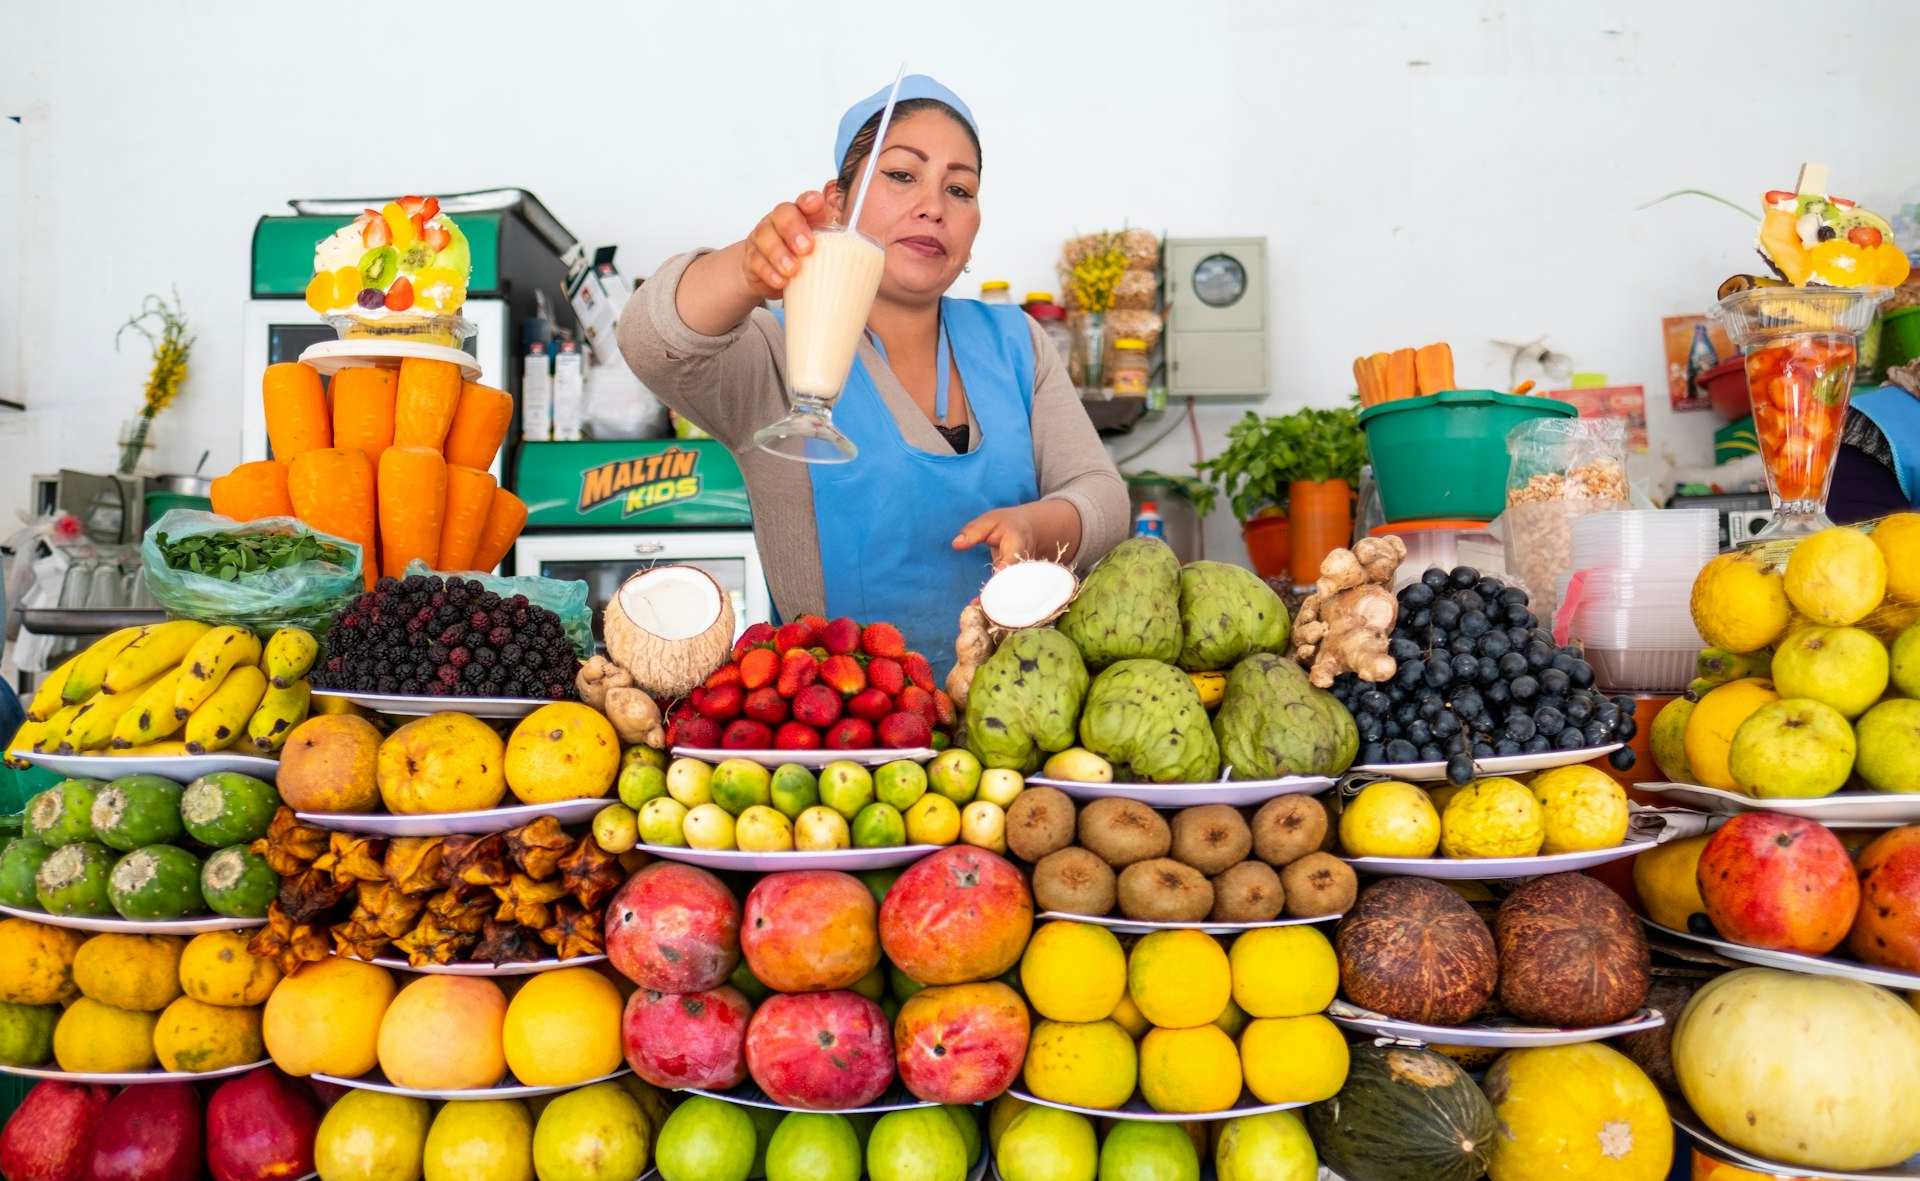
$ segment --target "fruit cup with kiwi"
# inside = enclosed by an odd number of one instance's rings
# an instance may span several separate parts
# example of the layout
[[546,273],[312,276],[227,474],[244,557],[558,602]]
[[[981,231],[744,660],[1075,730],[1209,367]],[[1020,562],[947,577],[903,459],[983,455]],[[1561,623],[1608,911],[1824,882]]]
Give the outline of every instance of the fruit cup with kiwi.
[[408,196],[364,213],[316,245],[314,274],[306,290],[306,302],[340,331],[342,338],[380,337],[457,346],[473,333],[473,326],[458,314],[464,302],[470,270],[470,250],[466,239],[434,198]]

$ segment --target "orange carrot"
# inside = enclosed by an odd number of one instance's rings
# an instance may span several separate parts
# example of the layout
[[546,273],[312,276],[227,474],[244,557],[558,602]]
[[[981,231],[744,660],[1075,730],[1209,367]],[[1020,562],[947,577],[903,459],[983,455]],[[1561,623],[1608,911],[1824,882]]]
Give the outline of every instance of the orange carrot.
[[331,383],[333,442],[336,447],[361,449],[377,467],[380,453],[394,442],[396,374],[394,370],[367,367],[342,369],[335,374]]
[[1363,408],[1373,406],[1378,400],[1371,383],[1371,376],[1364,357],[1355,358],[1352,367],[1360,403]]
[[463,386],[460,400],[445,440],[444,450],[448,463],[483,470],[490,467],[507,432],[513,407],[511,394],[467,381]]
[[1532,392],[1535,388],[1536,382],[1532,380],[1527,380],[1522,382],[1511,390],[1511,394],[1518,396],[1525,396]]
[[263,399],[270,444],[274,459],[290,462],[304,452],[332,447],[327,402],[318,371],[300,361],[269,365],[263,380]]
[[1389,398],[1396,399],[1414,396],[1417,392],[1416,377],[1416,354],[1413,348],[1403,348],[1395,351],[1389,355],[1387,368]]
[[1378,396],[1383,401],[1391,399],[1392,395],[1388,379],[1389,355],[1383,352],[1370,355],[1366,359],[1366,366]]
[[241,464],[211,482],[211,498],[214,512],[241,523],[267,517],[289,517],[295,515],[288,491],[288,465],[284,462],[269,460]]
[[441,531],[437,569],[452,572],[472,570],[475,552],[492,505],[497,485],[492,474],[472,468],[449,463],[446,470],[446,504]]
[[510,552],[528,517],[528,509],[524,502],[510,491],[502,488],[496,490],[470,567],[477,571],[490,571],[496,568]]
[[462,380],[460,367],[455,363],[407,357],[401,363],[397,383],[393,445],[405,447],[425,447],[438,450],[442,447],[461,397]]
[[295,459],[287,476],[293,512],[312,529],[354,542],[361,547],[362,566],[367,587],[371,589],[380,574],[376,538],[376,517],[375,466],[359,448],[339,448],[310,451]]
[[1450,346],[1443,342],[1422,347],[1417,351],[1415,364],[1417,377],[1418,393],[1424,395],[1456,389]]
[[400,578],[411,559],[422,559],[430,569],[437,566],[447,490],[447,472],[444,458],[432,447],[395,445],[383,452],[380,460],[378,510],[381,546],[380,567],[384,574]]

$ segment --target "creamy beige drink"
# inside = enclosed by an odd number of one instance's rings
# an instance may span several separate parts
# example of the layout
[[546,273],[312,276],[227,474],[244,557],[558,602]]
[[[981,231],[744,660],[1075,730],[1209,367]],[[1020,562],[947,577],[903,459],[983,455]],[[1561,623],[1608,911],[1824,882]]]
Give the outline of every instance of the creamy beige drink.
[[793,392],[830,405],[840,395],[865,327],[884,270],[885,248],[861,233],[838,227],[823,227],[815,230],[813,250],[800,258],[797,272],[788,282],[784,295],[788,380]]

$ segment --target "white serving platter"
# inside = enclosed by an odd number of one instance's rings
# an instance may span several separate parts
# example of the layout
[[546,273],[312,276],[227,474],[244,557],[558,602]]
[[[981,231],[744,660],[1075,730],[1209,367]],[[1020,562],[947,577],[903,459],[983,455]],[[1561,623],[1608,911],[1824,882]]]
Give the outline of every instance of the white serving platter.
[[550,814],[563,826],[588,824],[601,809],[618,800],[610,796],[542,804],[521,804],[474,811],[401,815],[382,813],[296,813],[296,817],[304,823],[336,831],[393,837],[440,837],[454,835],[481,835],[511,830]]
[[1920,822],[1920,794],[1847,791],[1819,798],[1760,799],[1737,792],[1699,785],[1671,782],[1652,782],[1633,785],[1636,790],[1659,794],[1672,801],[1714,815],[1729,816],[1748,811],[1762,811],[1798,816],[1826,824],[1895,825]]
[[113,916],[78,916],[58,915],[0,904],[0,914],[26,919],[49,926],[99,933],[195,935],[213,931],[239,930],[264,926],[268,920],[210,915],[167,920],[134,920]]
[[1261,1104],[1249,1091],[1243,1090],[1240,1100],[1233,1106],[1223,1111],[1200,1113],[1166,1113],[1153,1110],[1138,1092],[1119,1108],[1110,1110],[1077,1106],[1042,1099],[1023,1089],[1016,1087],[1007,1092],[1026,1102],[1076,1112],[1096,1119],[1113,1118],[1157,1122],[1199,1122],[1224,1120],[1304,1107],[1306,1103]]
[[1386,876],[1410,876],[1444,880],[1491,880],[1528,877],[1583,870],[1636,854],[1654,847],[1657,842],[1649,837],[1630,833],[1624,844],[1603,849],[1526,857],[1496,858],[1423,858],[1347,857],[1341,858],[1357,872]]
[[1709,949],[1729,959],[1760,966],[1804,973],[1852,979],[1897,990],[1920,990],[1920,974],[1868,965],[1851,959],[1745,946],[1719,938],[1703,936],[1662,926],[1642,916],[1642,922],[1653,932],[1684,940]]
[[710,763],[716,763],[730,759],[744,759],[772,769],[787,764],[795,764],[817,771],[834,762],[851,762],[862,766],[873,767],[900,760],[924,763],[936,757],[938,752],[929,747],[896,749],[870,748],[835,750],[818,749],[810,750],[727,749],[674,746],[671,753],[674,758],[687,757]]
[[[764,1091],[750,1079],[738,1086],[725,1090],[686,1088],[685,1093],[705,1096],[740,1105],[787,1112],[820,1110],[795,1108],[782,1105],[769,1098]],[[833,1114],[881,1113],[937,1106],[912,1094],[897,1078],[878,1099],[867,1105],[833,1110]]]
[[1249,806],[1286,794],[1316,794],[1332,789],[1335,780],[1321,776],[1297,776],[1258,780],[1225,780],[1209,783],[1175,784],[1139,783],[1094,783],[1035,776],[1026,779],[1026,786],[1052,786],[1074,799],[1125,798],[1159,808],[1178,808],[1206,804]]
[[77,1084],[111,1086],[123,1086],[206,1080],[234,1077],[273,1063],[270,1058],[204,1072],[152,1070],[129,1072],[68,1072],[55,1067],[35,1067],[0,1065],[0,1072],[33,1079],[55,1080]]
[[1418,1043],[1496,1048],[1517,1048],[1555,1046],[1597,1041],[1664,1026],[1667,1018],[1656,1010],[1642,1008],[1628,1020],[1584,1029],[1556,1029],[1525,1025],[1517,1021],[1470,1022],[1457,1026],[1438,1026],[1400,1020],[1354,1006],[1343,1000],[1337,1000],[1326,1009],[1330,1019],[1343,1028],[1385,1038]]
[[354,338],[319,342],[304,350],[299,360],[314,368],[324,377],[346,368],[392,367],[404,359],[413,358],[444,361],[460,365],[465,381],[479,381],[481,374],[480,363],[475,357],[460,349],[423,342],[374,338]]
[[316,690],[312,696],[345,700],[372,712],[400,716],[423,716],[446,712],[456,712],[483,719],[515,719],[527,716],[542,706],[555,703],[549,699],[531,698],[402,695],[343,690]]
[[624,1069],[595,1078],[557,1086],[528,1086],[520,1084],[509,1075],[494,1087],[450,1090],[425,1090],[400,1087],[388,1082],[382,1072],[377,1069],[358,1078],[345,1078],[317,1073],[311,1076],[318,1080],[354,1089],[375,1091],[386,1094],[438,1100],[478,1100],[524,1098],[569,1091],[619,1077],[630,1072]]
[[680,862],[718,871],[767,872],[828,869],[849,872],[905,866],[949,846],[921,844],[888,847],[760,853],[735,850],[703,850],[641,843],[635,847],[660,859]]
[[[1475,761],[1475,778],[1522,774],[1584,763],[1611,754],[1624,744],[1617,743],[1568,751],[1554,751],[1508,756],[1498,756]],[[1358,764],[1350,770],[1380,775],[1404,782],[1415,783],[1445,782],[1447,778],[1445,762],[1419,762],[1404,764]]]
[[1217,935],[1232,935],[1259,929],[1338,921],[1343,913],[1306,917],[1284,917],[1272,920],[1253,922],[1166,922],[1128,919],[1117,915],[1093,916],[1047,910],[1037,916],[1038,921],[1065,921],[1086,923],[1101,926],[1120,934],[1143,934],[1167,930],[1194,930]]
[[153,756],[114,756],[103,753],[95,754],[63,755],[26,751],[9,751],[9,757],[30,762],[53,772],[70,777],[109,780],[136,774],[151,774],[186,784],[203,775],[219,772],[237,772],[270,782],[275,780],[279,766],[278,759],[232,751],[214,752],[205,755]]
[[536,974],[563,968],[583,967],[606,961],[608,956],[601,954],[564,959],[544,959],[495,965],[484,962],[459,962],[438,965],[414,966],[404,957],[381,956],[365,961],[394,971],[430,975],[442,975],[476,977],[499,977]]
[[1737,1165],[1770,1176],[1805,1178],[1814,1181],[1909,1181],[1920,1178],[1920,1155],[1901,1163],[1884,1169],[1846,1170],[1787,1164],[1767,1159],[1735,1147],[1711,1131],[1682,1097],[1663,1092],[1672,1122],[1715,1153]]

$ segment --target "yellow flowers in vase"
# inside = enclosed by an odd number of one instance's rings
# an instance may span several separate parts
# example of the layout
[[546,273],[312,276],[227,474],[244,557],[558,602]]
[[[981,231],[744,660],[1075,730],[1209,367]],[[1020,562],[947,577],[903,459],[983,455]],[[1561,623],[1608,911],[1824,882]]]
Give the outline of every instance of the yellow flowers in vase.
[[145,337],[153,348],[153,362],[145,388],[143,407],[139,416],[127,424],[120,441],[121,453],[118,470],[121,475],[133,475],[147,446],[147,436],[153,418],[174,400],[184,379],[188,357],[194,338],[186,335],[187,324],[176,288],[171,304],[156,295],[149,294],[143,303],[141,312],[122,325],[115,335],[116,351],[124,333],[130,329]]

